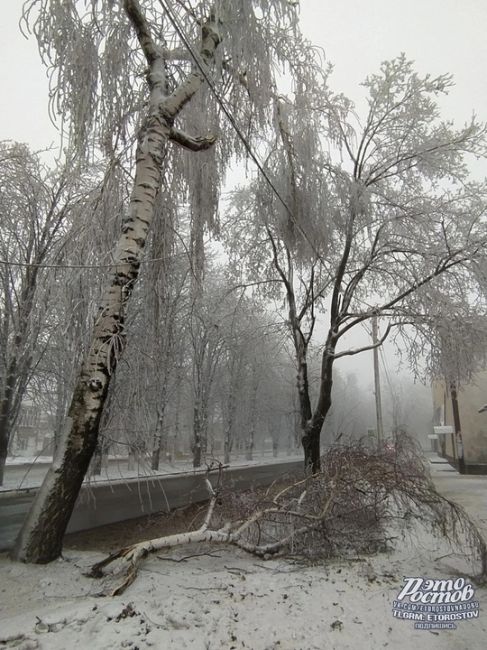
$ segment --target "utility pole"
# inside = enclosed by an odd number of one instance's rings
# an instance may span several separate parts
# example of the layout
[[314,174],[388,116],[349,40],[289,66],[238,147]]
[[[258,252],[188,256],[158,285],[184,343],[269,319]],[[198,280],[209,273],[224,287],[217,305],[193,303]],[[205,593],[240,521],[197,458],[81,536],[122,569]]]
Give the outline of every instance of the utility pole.
[[380,381],[379,370],[378,347],[378,322],[377,315],[372,316],[372,336],[374,348],[373,347],[374,370],[375,395],[376,411],[377,433],[377,441],[378,445],[381,445],[383,440],[383,432],[382,409],[381,400]]
[[450,391],[452,403],[452,409],[455,433],[452,437],[454,458],[455,458],[460,474],[466,474],[461,426],[458,400],[457,387],[455,382],[450,382]]

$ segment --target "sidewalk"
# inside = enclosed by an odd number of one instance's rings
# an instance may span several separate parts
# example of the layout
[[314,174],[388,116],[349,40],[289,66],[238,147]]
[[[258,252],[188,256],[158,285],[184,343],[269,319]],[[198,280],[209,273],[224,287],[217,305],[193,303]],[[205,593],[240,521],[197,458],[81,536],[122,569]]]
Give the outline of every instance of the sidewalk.
[[487,475],[461,475],[444,459],[432,452],[426,452],[426,456],[428,460],[433,481],[438,491],[444,496],[454,501],[463,507],[475,522],[487,540]]

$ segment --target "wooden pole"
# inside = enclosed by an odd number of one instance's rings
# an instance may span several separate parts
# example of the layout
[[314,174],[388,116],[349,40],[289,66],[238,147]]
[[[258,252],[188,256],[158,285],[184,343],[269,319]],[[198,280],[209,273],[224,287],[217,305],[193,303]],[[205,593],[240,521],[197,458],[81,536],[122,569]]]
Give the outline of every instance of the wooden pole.
[[450,389],[452,404],[452,408],[455,432],[453,442],[453,448],[459,472],[460,474],[465,474],[465,465],[463,449],[463,443],[462,438],[460,417],[456,384],[453,381],[450,385]]
[[[375,394],[377,433],[377,441],[378,445],[381,445],[383,438],[383,428],[382,409],[381,400],[380,379],[379,370],[378,347],[373,348],[374,372]],[[378,322],[377,315],[374,315],[372,319],[372,333],[373,343],[377,347],[378,340]]]

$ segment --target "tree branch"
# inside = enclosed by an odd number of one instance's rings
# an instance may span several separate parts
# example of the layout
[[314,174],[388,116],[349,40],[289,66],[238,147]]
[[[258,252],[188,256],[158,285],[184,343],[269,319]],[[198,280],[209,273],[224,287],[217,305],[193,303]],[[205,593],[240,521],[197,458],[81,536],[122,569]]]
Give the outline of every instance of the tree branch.
[[397,326],[399,323],[390,323],[387,328],[384,334],[379,341],[375,344],[370,345],[359,348],[352,349],[335,354],[334,355],[335,360],[345,356],[351,356],[380,347],[384,343],[388,336],[393,326]]
[[140,45],[146,58],[148,64],[151,66],[161,57],[161,53],[155,45],[150,33],[149,25],[140,7],[138,0],[124,0],[124,9],[136,33]]
[[217,138],[215,135],[203,136],[192,136],[179,129],[172,127],[169,135],[169,139],[181,146],[187,149],[195,152],[207,150],[216,142]]

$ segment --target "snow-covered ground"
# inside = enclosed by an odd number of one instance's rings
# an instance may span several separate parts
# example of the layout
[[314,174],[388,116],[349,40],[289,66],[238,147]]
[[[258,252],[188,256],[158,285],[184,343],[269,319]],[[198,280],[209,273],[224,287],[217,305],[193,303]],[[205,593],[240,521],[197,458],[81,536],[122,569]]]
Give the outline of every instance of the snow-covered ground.
[[[263,561],[233,549],[213,546],[186,547],[149,557],[141,566],[137,580],[120,596],[109,598],[97,596],[107,584],[83,576],[83,571],[103,556],[99,553],[70,550],[63,559],[46,566],[29,566],[11,563],[5,555],[0,556],[0,648],[62,650],[74,648],[96,650],[128,648],[132,649],[259,650],[368,649],[386,648],[408,650],[415,647],[438,650],[470,650],[484,648],[487,635],[487,588],[475,588],[474,600],[480,603],[480,617],[457,622],[457,628],[426,631],[415,629],[413,621],[393,617],[393,603],[404,584],[404,578],[421,576],[442,579],[464,577],[478,570],[462,552],[455,554],[442,542],[418,530],[414,535],[399,540],[395,552],[345,561],[335,560],[312,566],[281,559]],[[468,481],[468,477],[451,473],[449,483]]]
[[[444,551],[434,545],[427,549],[411,545],[392,555],[385,555],[353,562],[332,562],[327,565],[304,567],[282,559],[264,562],[230,549],[194,547],[145,561],[136,581],[123,595],[109,599],[95,596],[103,588],[100,583],[82,576],[82,571],[101,556],[90,553],[69,553],[65,559],[50,565],[30,567],[11,564],[4,558],[0,562],[2,603],[0,635],[5,648],[64,650],[70,648],[109,650],[113,648],[200,649],[300,650],[362,648],[366,650],[386,647],[409,650],[417,645],[422,648],[462,650],[486,647],[487,619],[482,610],[479,619],[459,622],[456,630],[423,631],[414,629],[413,621],[393,618],[392,604],[403,585],[403,577],[421,575],[444,578],[454,573],[446,561],[433,560]],[[203,550],[212,555],[193,557],[181,562],[171,561]],[[487,589],[477,589],[475,595],[482,605],[487,602]]]

